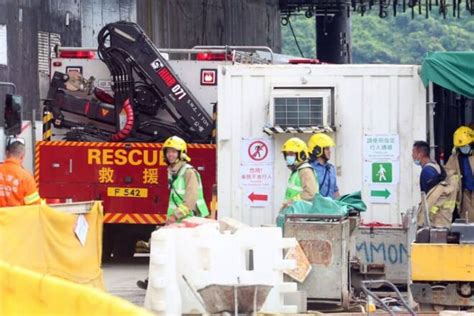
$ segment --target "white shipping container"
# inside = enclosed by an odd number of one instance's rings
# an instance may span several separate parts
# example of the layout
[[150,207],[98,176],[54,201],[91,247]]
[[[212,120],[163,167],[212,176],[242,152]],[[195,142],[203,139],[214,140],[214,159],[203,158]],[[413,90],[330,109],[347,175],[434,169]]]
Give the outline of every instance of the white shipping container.
[[[311,134],[280,134],[269,136],[263,132],[264,126],[272,125],[274,97],[286,94],[315,95],[327,101],[328,105],[323,110],[328,122],[333,121],[336,130],[332,134],[337,144],[330,161],[336,165],[339,190],[343,194],[361,190],[368,209],[362,216],[365,222],[377,221],[389,224],[401,224],[401,213],[419,203],[419,167],[414,166],[411,155],[414,140],[426,140],[426,91],[418,75],[419,66],[405,65],[240,65],[228,66],[219,66],[218,105],[218,183],[219,217],[229,216],[254,226],[266,224],[273,224],[282,204],[290,171],[286,167],[280,150],[283,143],[290,137],[297,136],[307,141]],[[393,186],[393,202],[389,204],[370,204],[370,186],[363,180],[364,165],[363,138],[367,134],[398,134],[400,142],[399,172],[399,182]],[[274,155],[273,176],[273,186],[270,191],[268,203],[255,208],[248,205],[248,190],[240,187],[240,173],[243,151],[241,147],[242,140],[249,138],[268,138],[273,146]]]

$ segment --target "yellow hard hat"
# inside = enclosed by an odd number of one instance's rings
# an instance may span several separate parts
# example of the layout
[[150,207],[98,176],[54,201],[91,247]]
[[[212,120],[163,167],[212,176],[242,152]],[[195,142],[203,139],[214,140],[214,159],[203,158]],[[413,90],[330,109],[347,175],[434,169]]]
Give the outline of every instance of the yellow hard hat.
[[288,139],[283,145],[281,150],[283,154],[287,155],[286,154],[289,152],[294,152],[296,155],[296,161],[298,162],[302,162],[308,159],[308,149],[306,143],[302,140],[296,137],[295,137]]
[[327,135],[322,133],[317,133],[319,134],[315,134],[310,138],[308,143],[309,153],[314,155],[315,157],[319,157],[323,155],[324,151],[324,148],[331,147],[335,147],[336,145],[334,141],[331,137]]
[[453,142],[455,147],[458,148],[471,144],[473,141],[473,135],[474,133],[472,129],[466,126],[460,126],[454,133],[453,138]]
[[178,159],[189,161],[191,160],[189,156],[187,154],[187,145],[185,141],[181,138],[177,136],[172,136],[167,139],[163,145],[162,151],[166,151],[166,149],[171,148],[177,150],[179,154]]

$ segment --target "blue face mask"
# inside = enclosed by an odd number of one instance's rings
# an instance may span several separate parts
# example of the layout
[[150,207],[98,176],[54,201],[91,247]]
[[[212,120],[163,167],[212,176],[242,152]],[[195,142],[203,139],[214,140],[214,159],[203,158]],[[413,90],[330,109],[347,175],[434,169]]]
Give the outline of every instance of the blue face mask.
[[286,156],[286,162],[288,166],[291,166],[295,164],[296,160],[296,156]]
[[414,160],[414,164],[418,166],[422,165],[421,164],[421,161],[419,160]]
[[471,150],[471,146],[470,145],[466,145],[459,148],[459,149],[462,154],[466,155],[470,154]]

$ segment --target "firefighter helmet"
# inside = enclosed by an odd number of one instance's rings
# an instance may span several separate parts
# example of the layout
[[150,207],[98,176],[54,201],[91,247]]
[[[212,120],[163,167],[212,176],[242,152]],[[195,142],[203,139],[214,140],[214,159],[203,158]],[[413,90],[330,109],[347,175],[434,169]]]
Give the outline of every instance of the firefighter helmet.
[[296,161],[298,162],[302,162],[308,159],[308,149],[306,143],[300,139],[295,137],[293,137],[286,141],[283,145],[281,150],[284,155],[286,156],[288,152],[294,152],[296,155]]
[[308,144],[309,153],[315,157],[319,157],[323,156],[324,152],[324,148],[333,147],[336,145],[334,141],[331,137],[327,135],[322,133],[319,133],[312,136],[309,141]]
[[189,156],[187,154],[187,145],[185,141],[181,138],[177,136],[172,136],[167,139],[163,145],[163,150],[165,154],[165,161],[166,159],[166,151],[169,147],[178,151],[178,159],[180,160],[189,161],[191,160]]
[[455,147],[458,148],[471,144],[473,140],[473,130],[466,126],[460,126],[454,133],[453,138],[453,142]]

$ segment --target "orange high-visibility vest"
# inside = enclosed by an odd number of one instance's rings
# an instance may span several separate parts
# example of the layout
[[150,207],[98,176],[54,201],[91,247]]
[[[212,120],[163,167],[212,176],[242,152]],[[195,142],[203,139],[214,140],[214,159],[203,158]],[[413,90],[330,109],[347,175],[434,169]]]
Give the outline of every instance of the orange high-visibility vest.
[[0,207],[21,206],[23,205],[40,204],[40,198],[35,181],[32,175],[22,167],[21,163],[18,159],[12,158],[7,158],[4,163],[0,164]]

